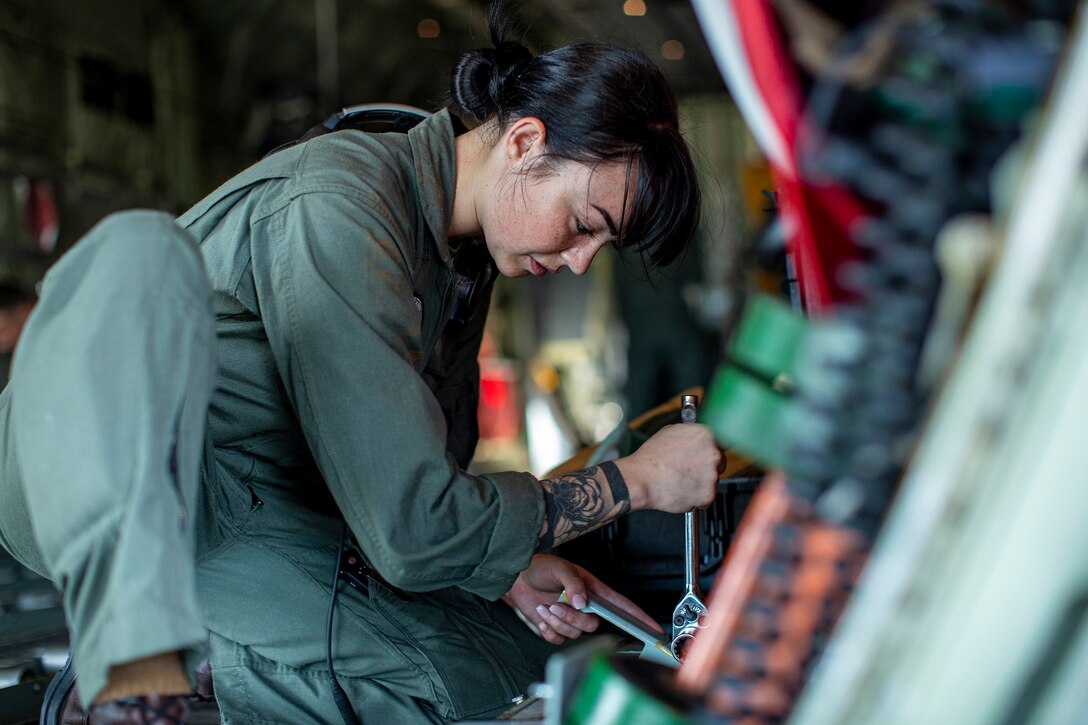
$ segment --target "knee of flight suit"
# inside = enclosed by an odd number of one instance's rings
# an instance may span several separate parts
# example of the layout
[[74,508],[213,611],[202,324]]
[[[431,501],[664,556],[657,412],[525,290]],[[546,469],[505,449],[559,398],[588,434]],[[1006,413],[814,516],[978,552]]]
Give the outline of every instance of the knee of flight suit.
[[197,242],[166,213],[148,210],[132,210],[113,214],[103,219],[76,243],[46,275],[40,300],[35,313],[39,316],[47,314],[50,308],[63,307],[81,286],[92,280],[104,295],[112,293],[130,302],[139,302],[142,297],[161,297],[165,291],[163,284],[190,294],[197,299],[210,297],[210,288]]

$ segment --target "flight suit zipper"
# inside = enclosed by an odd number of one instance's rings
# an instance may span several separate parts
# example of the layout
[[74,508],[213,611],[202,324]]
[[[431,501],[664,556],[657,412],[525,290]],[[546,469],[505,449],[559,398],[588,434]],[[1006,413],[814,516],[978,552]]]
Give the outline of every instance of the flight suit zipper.
[[451,279],[444,293],[444,302],[439,319],[423,348],[423,353],[421,357],[421,368],[425,368],[435,346],[451,316],[456,305],[460,285],[466,283],[469,279],[451,270]]
[[455,270],[452,274],[451,282],[447,290],[446,303],[440,323],[440,330],[444,329],[445,326],[452,317],[458,298],[461,287],[469,281],[467,277],[460,275]]

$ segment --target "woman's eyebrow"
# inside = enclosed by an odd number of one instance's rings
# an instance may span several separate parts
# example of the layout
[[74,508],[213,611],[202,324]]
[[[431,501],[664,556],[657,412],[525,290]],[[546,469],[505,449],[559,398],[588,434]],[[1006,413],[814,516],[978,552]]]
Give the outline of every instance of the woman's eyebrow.
[[602,216],[613,236],[618,236],[618,230],[611,215],[603,208],[595,204],[591,204]]

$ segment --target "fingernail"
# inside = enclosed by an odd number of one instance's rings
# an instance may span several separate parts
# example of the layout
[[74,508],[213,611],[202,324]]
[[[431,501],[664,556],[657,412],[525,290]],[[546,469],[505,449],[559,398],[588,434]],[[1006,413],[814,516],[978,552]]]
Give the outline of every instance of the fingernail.
[[546,623],[542,622],[538,623],[538,627],[541,632],[546,634],[546,633],[550,631],[550,629]]
[[563,613],[563,609],[560,605],[554,604],[549,607],[550,610],[555,616],[560,617]]
[[546,606],[542,605],[537,605],[536,610],[538,614],[542,617],[546,617],[550,615],[550,610]]
[[585,596],[577,594],[572,597],[571,601],[574,607],[579,610],[583,609],[587,606],[587,602]]

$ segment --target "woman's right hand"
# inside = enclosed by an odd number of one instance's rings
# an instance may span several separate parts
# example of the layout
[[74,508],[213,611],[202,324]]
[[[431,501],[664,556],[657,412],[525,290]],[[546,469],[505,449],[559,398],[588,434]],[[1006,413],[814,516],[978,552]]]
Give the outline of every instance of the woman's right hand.
[[693,423],[668,425],[658,431],[635,452],[615,461],[627,484],[633,510],[652,509],[675,513],[681,513],[709,505],[715,496],[722,453],[716,444],[711,430],[705,425]]

